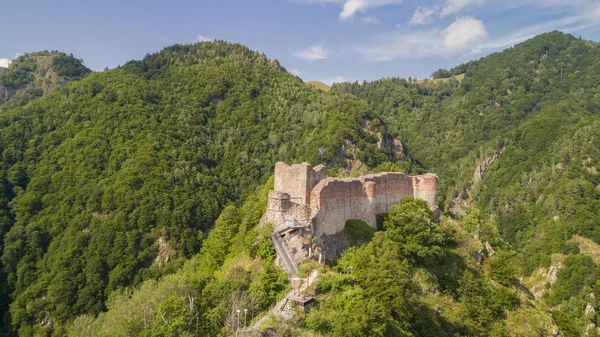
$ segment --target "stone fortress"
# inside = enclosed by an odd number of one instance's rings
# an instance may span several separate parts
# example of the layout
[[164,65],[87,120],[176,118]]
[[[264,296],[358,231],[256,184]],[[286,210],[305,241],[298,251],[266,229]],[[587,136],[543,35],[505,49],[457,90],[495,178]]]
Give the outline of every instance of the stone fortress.
[[377,227],[376,215],[390,212],[390,207],[408,196],[424,199],[433,210],[437,210],[438,177],[434,174],[411,176],[401,173],[390,172],[366,175],[356,178],[326,178],[326,166],[320,165],[314,168],[306,163],[289,165],[279,161],[275,167],[274,190],[270,191],[267,210],[260,223],[271,223],[274,228],[273,240],[280,260],[291,275],[297,272],[297,264],[308,258],[316,259],[322,262],[324,258],[334,260],[345,246],[339,243],[346,221],[350,219],[360,219],[373,228]]

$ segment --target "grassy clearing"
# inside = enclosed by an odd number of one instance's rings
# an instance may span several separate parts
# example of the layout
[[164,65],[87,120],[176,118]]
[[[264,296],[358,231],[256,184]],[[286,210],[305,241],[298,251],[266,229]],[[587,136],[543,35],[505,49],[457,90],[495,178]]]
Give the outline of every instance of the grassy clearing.
[[331,86],[328,85],[324,83],[317,81],[307,81],[309,82],[305,82],[305,84],[321,90],[328,92],[331,90]]
[[432,83],[437,84],[442,83],[451,79],[451,78],[455,78],[459,83],[464,79],[465,75],[466,74],[461,74],[449,78],[431,79],[425,79],[417,80],[416,83],[421,84],[429,82],[434,82]]

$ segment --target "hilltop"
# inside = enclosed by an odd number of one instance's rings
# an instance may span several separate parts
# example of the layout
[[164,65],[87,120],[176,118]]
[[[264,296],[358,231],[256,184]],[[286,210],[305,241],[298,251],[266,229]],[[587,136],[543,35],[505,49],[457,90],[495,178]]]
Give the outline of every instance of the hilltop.
[[50,93],[56,88],[66,85],[69,81],[81,79],[91,73],[91,70],[85,67],[82,60],[76,59],[72,54],[68,55],[64,53],[56,51],[51,52],[43,51],[44,52],[29,53],[21,55],[11,62],[8,68],[0,68],[0,109],[6,109],[9,102],[13,105],[24,105],[30,100]]
[[324,83],[317,81],[307,81],[306,84],[329,93],[330,89],[331,91],[331,86],[328,85]]
[[282,335],[325,336],[470,336],[553,335],[576,336],[596,333],[600,272],[597,255],[600,236],[600,49],[598,43],[552,31],[505,50],[447,70],[437,70],[433,81],[410,81],[396,77],[361,83],[336,83],[328,93],[314,88],[287,72],[279,62],[241,45],[220,41],[171,46],[112,70],[94,73],[64,54],[78,72],[62,71],[42,55],[25,57],[0,72],[1,86],[22,91],[0,106],[0,226],[1,243],[0,312],[7,335],[133,336],[138,335],[228,335],[236,331],[236,312],[245,308],[256,318],[264,316],[276,300],[291,290],[287,277],[274,263],[275,251],[270,239],[273,228],[256,226],[267,205],[275,162],[326,164],[328,177],[348,177],[380,172],[437,173],[442,224],[436,225],[427,206],[410,198],[376,219],[379,231],[365,230],[359,222],[346,223],[345,238],[356,244],[330,265],[302,264],[301,275],[318,268],[316,305],[308,314],[296,313],[288,321],[268,316],[263,322]]
[[[113,70],[89,74],[64,86],[58,86],[24,105],[10,104],[0,116],[0,233],[2,237],[2,317],[7,311],[10,297],[10,320],[15,330],[24,335],[64,328],[66,323],[81,314],[97,314],[107,309],[107,299],[125,289],[173,272],[198,252],[207,232],[227,205],[240,205],[268,180],[276,160],[331,160],[341,157],[340,166],[347,160],[356,159],[376,165],[388,157],[386,148],[377,148],[377,139],[360,128],[369,111],[365,103],[348,94],[327,94],[306,86],[301,80],[285,71],[278,62],[240,45],[217,41],[190,45],[175,45]],[[32,54],[16,60],[4,75],[17,90],[29,90],[44,82],[39,62],[45,59],[51,72],[65,75],[46,54]],[[339,155],[344,144],[352,144],[356,154]],[[69,73],[71,80],[82,73]],[[324,148],[323,158],[318,149]]]
[[[479,210],[485,219],[520,258],[522,271],[525,276],[542,267],[544,273],[554,269],[555,276],[545,284],[547,296],[537,300],[551,307],[552,316],[566,336],[577,336],[595,327],[596,320],[583,310],[589,304],[591,309],[596,307],[594,285],[599,279],[595,273],[597,266],[570,240],[573,235],[580,235],[599,243],[600,179],[597,168],[599,164],[600,90],[596,84],[600,77],[600,49],[598,44],[558,32],[552,32],[538,36],[506,50],[457,67],[448,72],[465,74],[462,82],[450,81],[430,87],[426,83],[416,86],[400,79],[385,79],[364,84],[336,84],[331,91],[352,93],[368,102],[389,133],[403,142],[412,160],[440,175],[440,208],[457,219]],[[554,254],[566,255],[565,264],[556,264],[553,259]],[[498,246],[488,235],[480,232],[479,238]],[[582,272],[589,267],[590,273]]]

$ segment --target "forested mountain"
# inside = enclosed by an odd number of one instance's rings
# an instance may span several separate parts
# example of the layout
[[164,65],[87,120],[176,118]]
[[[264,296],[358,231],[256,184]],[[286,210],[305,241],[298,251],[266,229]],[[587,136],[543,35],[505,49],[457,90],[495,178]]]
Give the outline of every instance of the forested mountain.
[[16,105],[23,105],[32,99],[49,93],[54,89],[62,86],[73,80],[77,80],[82,78],[89,74],[91,70],[85,67],[82,60],[76,59],[72,54],[70,55],[56,51],[50,52],[45,51],[41,52],[31,53],[21,55],[14,60],[8,68],[0,68],[0,113],[8,107]]
[[[276,161],[327,163],[335,176],[385,170],[403,170],[409,173],[436,172],[440,179],[441,225],[432,225],[432,214],[423,203],[411,199],[396,206],[367,244],[349,249],[334,266],[321,266],[317,304],[308,314],[299,314],[290,321],[269,323],[283,336],[550,336],[559,331],[565,336],[594,335],[600,290],[600,177],[598,173],[600,140],[600,45],[558,32],[540,35],[505,51],[451,69],[435,71],[434,77],[464,75],[464,80],[423,81],[388,78],[372,82],[335,84],[329,94],[305,85],[276,62],[243,46],[220,41],[173,46],[115,69],[92,74],[78,66],[79,73],[69,72],[70,83],[19,102],[0,105],[0,161],[1,307],[5,335],[135,336],[228,335],[235,331],[236,308],[249,308],[251,316],[261,316],[290,285],[274,263],[269,228],[256,228],[272,183],[269,179]],[[7,70],[0,70],[0,80],[35,77],[32,70],[15,61]],[[380,136],[401,140],[406,158],[377,146]]]
[[564,272],[559,273],[556,286],[550,287],[554,281],[536,280],[551,293],[544,302],[569,320],[580,330],[596,319],[584,316],[583,310],[587,304],[595,305],[599,278],[592,257],[579,254],[577,234],[600,244],[600,177],[597,170],[600,160],[600,48],[598,43],[583,40],[558,32],[544,34],[509,49],[446,71],[450,74],[466,74],[463,82],[448,81],[436,86],[416,85],[400,79],[384,79],[368,83],[344,83],[334,85],[332,91],[352,93],[369,102],[375,115],[387,124],[387,131],[402,140],[413,160],[441,176],[440,206],[449,214],[459,216],[477,207],[521,257],[524,276],[532,274],[536,268],[551,266],[553,254],[567,254]]
[[[347,140],[353,140],[366,154],[377,155],[376,140],[361,129],[360,122],[368,112],[367,104],[348,94],[325,95],[320,91],[307,87],[297,78],[287,73],[278,63],[244,47],[223,42],[171,47],[113,70],[92,74],[22,106],[13,106],[0,115],[0,146],[1,218],[4,310],[10,297],[10,315],[5,318],[23,335],[33,327],[44,330],[62,325],[81,313],[97,314],[106,309],[105,303],[114,291],[176,270],[185,259],[197,253],[202,239],[226,204],[242,202],[271,176],[276,161],[320,160],[318,148],[324,147],[324,160],[330,160]],[[21,62],[15,61],[8,70],[6,77],[22,68]]]

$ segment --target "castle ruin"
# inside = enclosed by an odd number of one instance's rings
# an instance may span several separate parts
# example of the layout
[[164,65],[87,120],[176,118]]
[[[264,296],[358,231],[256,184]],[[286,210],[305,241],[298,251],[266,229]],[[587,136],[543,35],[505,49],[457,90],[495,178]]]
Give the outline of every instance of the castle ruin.
[[[402,173],[390,172],[366,175],[356,178],[326,178],[326,166],[320,165],[314,168],[307,163],[288,165],[279,161],[275,167],[274,190],[270,191],[267,210],[260,223],[270,223],[275,227],[273,239],[280,258],[294,261],[281,261],[289,271],[294,268],[286,264],[298,263],[307,258],[321,259],[325,257],[334,260],[336,254],[329,252],[326,242],[331,238],[343,232],[346,221],[350,219],[358,219],[377,229],[376,215],[390,212],[390,207],[409,196],[425,200],[433,210],[437,209],[438,178],[434,173],[417,176],[409,176]],[[288,250],[288,257],[282,257],[279,250]]]

